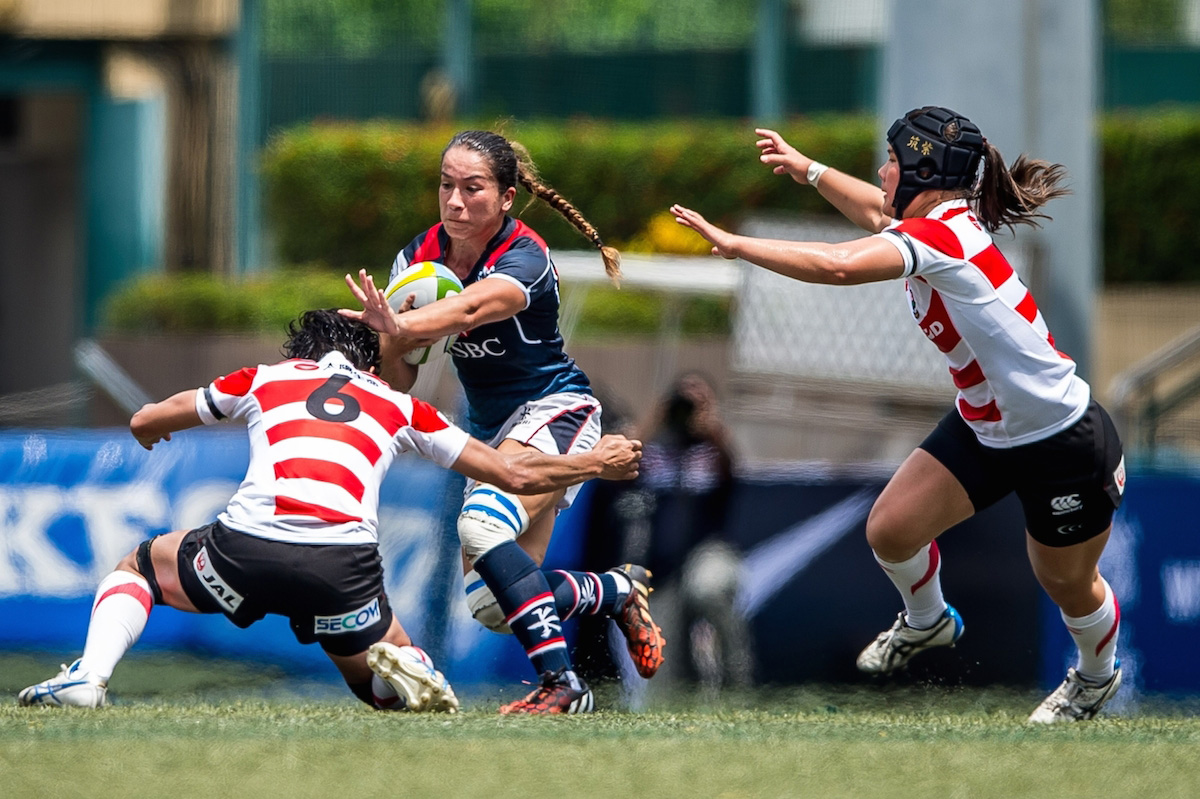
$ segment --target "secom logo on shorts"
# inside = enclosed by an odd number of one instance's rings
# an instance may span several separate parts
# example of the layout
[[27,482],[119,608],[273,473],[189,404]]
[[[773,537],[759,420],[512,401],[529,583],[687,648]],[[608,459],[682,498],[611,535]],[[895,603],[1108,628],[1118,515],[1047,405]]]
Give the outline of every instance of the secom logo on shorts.
[[236,611],[244,597],[232,589],[211,564],[206,547],[202,547],[193,560],[193,568],[207,590],[222,606],[230,612]]
[[352,632],[368,627],[381,620],[381,613],[378,597],[359,609],[348,613],[331,616],[314,616],[314,633],[319,634],[338,634]]

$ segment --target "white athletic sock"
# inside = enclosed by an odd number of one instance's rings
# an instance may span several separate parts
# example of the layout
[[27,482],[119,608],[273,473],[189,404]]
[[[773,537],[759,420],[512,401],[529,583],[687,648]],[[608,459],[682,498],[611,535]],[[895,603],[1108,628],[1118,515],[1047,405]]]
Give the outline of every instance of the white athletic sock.
[[1066,626],[1079,650],[1077,671],[1084,679],[1094,683],[1103,683],[1111,677],[1115,668],[1117,636],[1120,618],[1119,606],[1109,584],[1101,577],[1105,590],[1105,597],[1099,609],[1084,617],[1074,618],[1060,612]]
[[907,624],[916,629],[925,629],[933,626],[941,618],[947,607],[940,584],[940,554],[935,540],[920,550],[916,555],[906,561],[895,563],[885,561],[874,555],[877,561],[902,595],[905,606]]
[[376,674],[372,675],[371,685],[375,706],[380,709],[391,709],[395,707],[399,694],[391,685]]
[[106,683],[109,679],[116,665],[124,655],[137,641],[145,627],[153,602],[151,591],[148,582],[138,574],[120,570],[111,573],[100,582],[94,601],[85,645],[79,669]]

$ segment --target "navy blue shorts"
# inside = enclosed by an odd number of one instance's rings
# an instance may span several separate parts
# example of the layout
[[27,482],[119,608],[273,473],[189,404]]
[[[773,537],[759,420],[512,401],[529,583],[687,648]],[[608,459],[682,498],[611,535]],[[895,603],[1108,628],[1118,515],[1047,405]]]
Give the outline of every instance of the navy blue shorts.
[[327,653],[343,656],[359,654],[384,637],[393,616],[384,592],[382,567],[377,545],[304,545],[269,540],[234,531],[218,521],[188,532],[181,541],[177,559],[180,582],[190,601],[203,613],[223,613],[236,625],[245,629],[268,614],[287,616],[296,639],[303,644],[318,642]]
[[1041,441],[1007,449],[985,447],[955,410],[946,415],[920,446],[946,467],[964,487],[977,513],[1015,491],[1022,505],[1028,531],[1035,540],[1047,546],[1068,546],[1088,540],[1107,530],[1123,496],[1125,473],[1121,442],[1108,413],[1094,400],[1076,424]]

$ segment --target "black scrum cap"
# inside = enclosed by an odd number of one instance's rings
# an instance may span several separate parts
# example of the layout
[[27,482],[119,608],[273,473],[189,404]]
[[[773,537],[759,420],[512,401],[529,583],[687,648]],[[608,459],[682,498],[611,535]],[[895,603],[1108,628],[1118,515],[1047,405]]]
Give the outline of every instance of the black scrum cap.
[[900,177],[894,203],[896,217],[900,217],[907,206],[920,192],[931,189],[951,189],[973,186],[983,153],[984,140],[977,126],[964,116],[944,107],[929,106],[909,112],[894,122],[886,136],[899,163]]

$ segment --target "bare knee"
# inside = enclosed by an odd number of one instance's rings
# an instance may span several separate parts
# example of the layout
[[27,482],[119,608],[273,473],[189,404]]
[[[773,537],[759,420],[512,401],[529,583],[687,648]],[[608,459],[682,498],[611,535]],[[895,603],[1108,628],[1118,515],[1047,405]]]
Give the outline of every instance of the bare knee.
[[1093,569],[1089,571],[1055,571],[1051,573],[1045,570],[1034,571],[1039,583],[1050,599],[1068,615],[1076,617],[1086,615],[1097,609],[1104,598],[1104,592],[1099,580],[1098,570]]
[[885,505],[876,502],[868,516],[866,527],[866,539],[868,544],[880,559],[894,563],[905,561],[912,557],[928,542],[911,540],[911,528],[898,519],[896,514]]
[[138,567],[137,560],[137,551],[136,548],[119,561],[115,568],[118,570],[130,572],[141,575],[141,571]]

